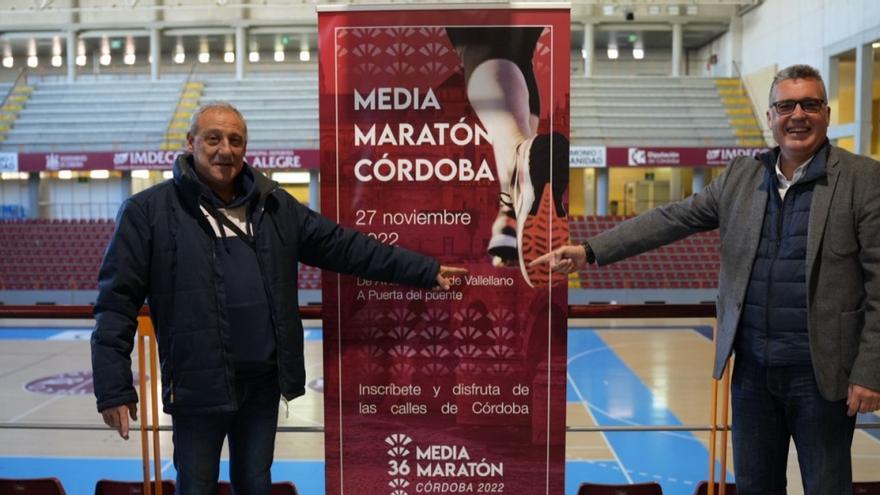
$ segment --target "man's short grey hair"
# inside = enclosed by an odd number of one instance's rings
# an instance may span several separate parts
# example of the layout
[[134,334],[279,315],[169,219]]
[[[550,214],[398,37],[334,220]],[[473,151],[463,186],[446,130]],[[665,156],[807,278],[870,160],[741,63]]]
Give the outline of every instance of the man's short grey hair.
[[797,64],[785,68],[779,71],[774,78],[771,85],[769,95],[769,103],[771,106],[774,102],[774,96],[776,88],[781,81],[799,79],[809,79],[818,81],[822,89],[822,98],[828,103],[827,92],[824,82],[818,69],[805,64]]
[[224,110],[232,112],[238,116],[244,125],[244,134],[245,142],[247,139],[247,123],[244,117],[238,109],[230,103],[225,101],[212,101],[202,105],[192,114],[188,133],[194,137],[198,131],[198,121],[200,116],[204,113],[210,110]]

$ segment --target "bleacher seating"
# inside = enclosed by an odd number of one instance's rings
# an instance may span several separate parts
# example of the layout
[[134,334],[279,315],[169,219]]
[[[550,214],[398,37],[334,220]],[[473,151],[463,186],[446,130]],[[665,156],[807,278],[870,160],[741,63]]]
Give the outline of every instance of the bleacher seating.
[[[709,495],[709,485],[708,481],[701,481],[697,486],[695,490],[693,495]],[[736,487],[735,483],[728,482],[724,484],[725,495],[736,495]],[[721,487],[720,483],[716,482],[714,484],[714,494],[719,495]]]
[[[720,259],[720,240],[717,230],[691,236],[672,244],[614,264],[603,267],[591,267],[579,273],[575,283],[570,283],[570,287],[589,289],[716,289]],[[572,242],[581,242],[615,226],[626,218],[618,216],[572,216],[569,221]]]
[[[294,483],[290,482],[274,482],[270,488],[270,495],[298,495],[298,491]],[[230,482],[220,481],[218,484],[218,488],[217,495],[233,495],[232,487]]]
[[[573,78],[571,82],[571,141],[578,145],[633,146],[677,146],[681,147],[730,146],[742,145],[743,130],[735,127],[735,122],[752,116],[748,101],[744,96],[730,97],[726,95],[733,90],[726,88],[720,89],[716,80],[711,78],[679,77],[594,77],[590,78]],[[746,134],[752,136],[761,134],[755,122]],[[732,104],[737,107],[735,114],[740,116],[735,119],[730,118]]]
[[98,267],[105,247],[113,228],[112,220],[18,220],[0,222],[0,290],[87,290],[96,288]]
[[[119,481],[115,480],[101,479],[96,483],[95,490],[95,495],[142,495],[145,493],[143,481]],[[150,490],[153,495],[157,494],[157,487],[161,484],[162,495],[174,495],[175,491],[175,482],[172,480],[162,480],[158,486],[156,481],[152,480]]]
[[300,73],[294,77],[237,80],[231,79],[206,79],[200,103],[217,100],[228,101],[237,107],[247,119],[248,127],[248,149],[318,149],[318,88],[317,73]]
[[[763,146],[763,141],[749,102],[737,80],[690,77],[593,77],[571,79],[571,142],[577,145],[635,146]],[[154,82],[143,80],[105,80],[68,82],[41,82],[36,85],[0,146],[2,151],[98,151],[154,149],[162,147],[170,124],[175,117],[178,102],[185,89],[181,78]],[[248,119],[250,149],[316,149],[318,145],[318,83],[317,72],[309,71],[294,74],[238,80],[217,75],[196,77],[198,84],[205,84],[198,101],[225,100],[235,104]]]
[[0,150],[27,152],[52,151],[98,151],[159,149],[183,87],[182,82],[173,80],[154,82],[134,80],[109,81],[64,83],[50,82],[36,84],[30,97],[7,133],[5,141],[0,142]]
[[604,484],[588,482],[584,482],[580,486],[576,495],[662,495],[662,489],[661,485],[655,482],[636,483],[628,484]]
[[[114,227],[112,220],[16,220],[0,221],[0,290],[96,290],[97,274],[103,253]],[[604,267],[591,267],[570,280],[570,287],[588,289],[716,289],[720,257],[718,232],[713,231],[689,237],[671,245]],[[580,242],[614,226],[625,218],[618,216],[574,216],[569,220],[572,242]],[[298,283],[300,289],[321,290],[321,270],[300,264]]]
[[66,495],[66,492],[58,478],[54,477],[38,478],[20,479],[0,478],[0,494],[19,495]]
[[[0,290],[93,290],[97,288],[97,277],[104,250],[115,226],[112,220],[101,220],[17,220],[0,222]],[[298,285],[302,289],[317,290],[321,288],[321,271],[315,268],[300,264]]]

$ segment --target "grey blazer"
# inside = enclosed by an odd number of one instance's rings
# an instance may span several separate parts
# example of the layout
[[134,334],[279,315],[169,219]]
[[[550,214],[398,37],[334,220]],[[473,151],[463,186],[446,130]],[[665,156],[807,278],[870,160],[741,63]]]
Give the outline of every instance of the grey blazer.
[[[829,145],[826,167],[827,175],[818,181],[813,192],[808,232],[806,263],[808,326],[811,356],[820,393],[828,400],[838,400],[846,397],[849,382],[880,391],[880,163]],[[588,240],[599,265],[609,264],[661,246],[701,231],[720,229],[721,259],[717,308],[718,332],[713,376],[720,377],[731,354],[758,245],[768,197],[764,166],[759,157],[736,158],[720,176],[701,192],[681,201],[662,206],[626,221],[614,228]],[[778,148],[763,158],[775,160]],[[825,159],[821,150],[815,159]]]

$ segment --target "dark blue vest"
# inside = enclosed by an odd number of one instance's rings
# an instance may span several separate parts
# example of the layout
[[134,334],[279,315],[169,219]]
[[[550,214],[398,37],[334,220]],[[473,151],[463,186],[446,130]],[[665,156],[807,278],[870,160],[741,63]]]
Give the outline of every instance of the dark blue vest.
[[779,194],[775,166],[778,149],[764,156],[765,180],[762,186],[768,192],[768,201],[759,245],[751,274],[743,311],[735,343],[736,357],[768,366],[811,365],[808,334],[806,271],[806,251],[811,202],[815,183],[826,178],[827,144],[814,157],[808,165],[803,176],[789,188],[783,201]]

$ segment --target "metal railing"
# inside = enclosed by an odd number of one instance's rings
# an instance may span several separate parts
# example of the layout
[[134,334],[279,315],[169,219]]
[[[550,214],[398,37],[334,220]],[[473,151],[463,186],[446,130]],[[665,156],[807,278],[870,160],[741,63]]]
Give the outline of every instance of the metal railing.
[[[152,439],[153,463],[157,495],[162,495],[159,483],[161,476],[158,432],[171,430],[170,426],[158,424],[158,409],[157,384],[154,380],[147,391],[147,376],[157,376],[156,364],[157,360],[155,338],[148,308],[144,306],[138,318],[137,350],[139,359],[140,423],[132,426],[141,432],[145,493],[151,494],[150,475],[150,444]],[[727,366],[720,381],[713,378],[710,423],[705,425],[647,425],[566,427],[566,432],[647,432],[668,431],[709,432],[709,494],[714,495],[716,475],[716,450],[720,434],[720,459],[721,473],[718,479],[720,495],[724,495],[727,472],[727,437],[730,427],[728,419],[730,384],[730,366]],[[568,318],[597,319],[627,319],[716,318],[714,304],[626,305],[604,305],[571,305],[568,309]],[[93,308],[89,306],[10,306],[0,306],[0,319],[88,319],[93,317]],[[0,423],[0,429],[79,430],[95,430],[106,431],[107,427],[101,424]],[[278,432],[319,433],[325,432],[323,426],[278,426]],[[322,306],[311,305],[299,307],[300,316],[305,319],[321,319]],[[858,424],[856,428],[880,428],[880,423]],[[720,412],[718,407],[719,393],[721,402]]]

